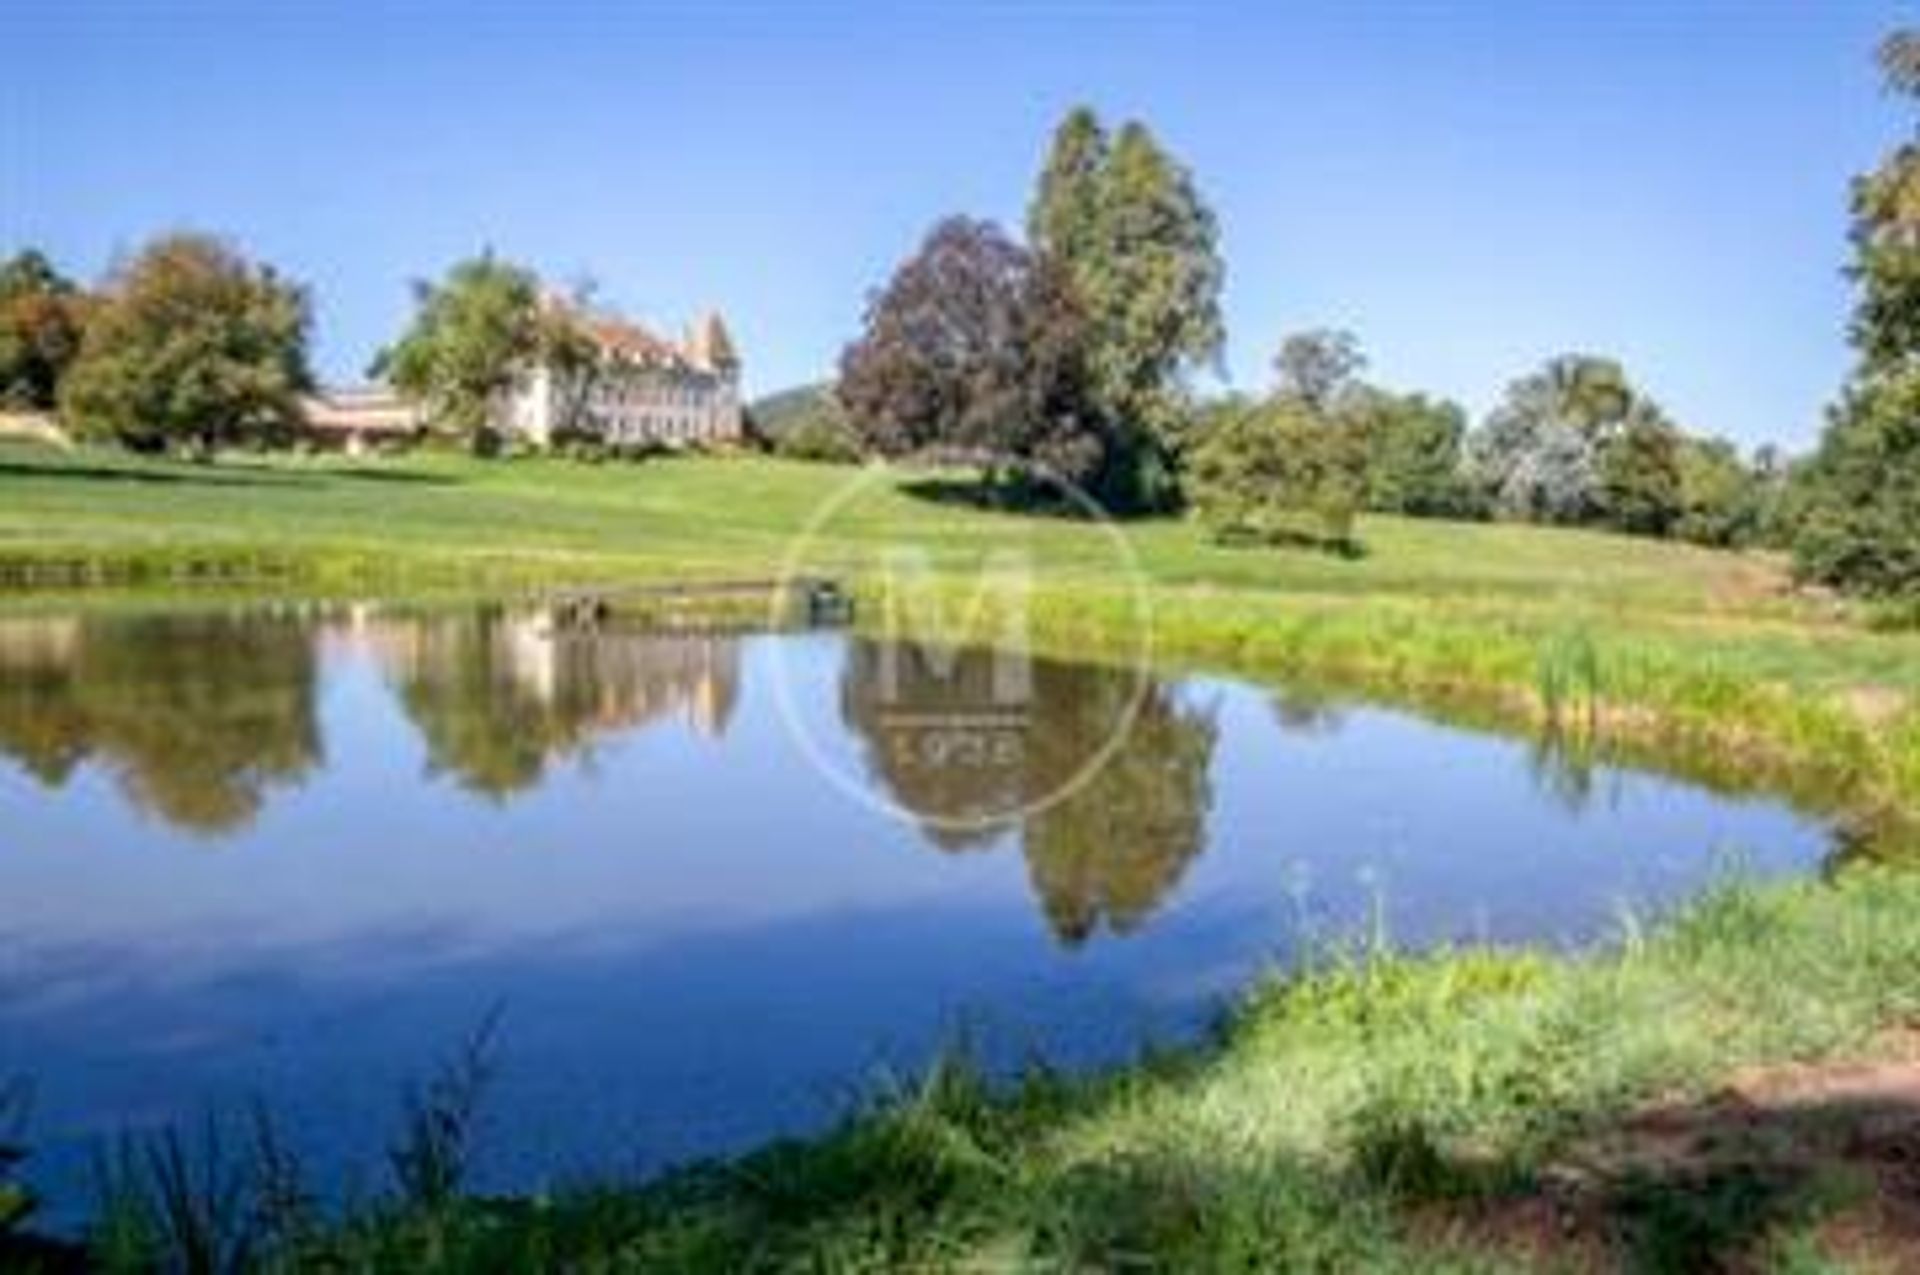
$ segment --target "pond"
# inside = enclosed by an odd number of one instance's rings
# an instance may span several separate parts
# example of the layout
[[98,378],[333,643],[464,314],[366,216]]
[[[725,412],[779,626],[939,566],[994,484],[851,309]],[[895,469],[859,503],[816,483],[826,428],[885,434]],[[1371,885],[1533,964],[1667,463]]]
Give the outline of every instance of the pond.
[[1775,801],[1728,797],[1648,772],[1578,764],[1533,744],[1296,690],[876,643],[839,631],[767,636],[575,630],[531,609],[288,607],[148,612],[101,609],[0,618],[0,1072],[32,1080],[34,1178],[68,1214],[81,1203],[90,1148],[117,1134],[271,1107],[322,1182],[375,1184],[405,1091],[494,1014],[496,1077],[486,1096],[476,1171],[483,1187],[527,1188],[660,1165],[820,1126],[889,1067],[910,1071],[959,1031],[993,1060],[1094,1064],[1195,1034],[1253,974],[1375,927],[1393,942],[1585,943],[1685,898],[1731,866],[1759,874],[1817,871],[1831,844],[1822,824]]

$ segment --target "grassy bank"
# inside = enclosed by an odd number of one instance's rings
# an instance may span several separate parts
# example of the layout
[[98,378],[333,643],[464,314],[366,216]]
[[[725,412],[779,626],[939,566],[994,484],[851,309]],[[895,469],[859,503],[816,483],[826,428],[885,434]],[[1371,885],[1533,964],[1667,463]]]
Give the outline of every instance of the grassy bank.
[[[1754,889],[1730,883],[1647,935],[1628,930],[1616,951],[1578,961],[1482,952],[1402,959],[1375,949],[1329,954],[1317,970],[1254,988],[1208,1044],[1099,1077],[1071,1078],[1036,1069],[1010,1085],[989,1086],[961,1052],[875,1099],[823,1136],[677,1172],[646,1185],[605,1184],[537,1198],[487,1200],[440,1189],[459,1180],[457,1155],[423,1174],[417,1158],[396,1157],[396,1187],[339,1222],[311,1214],[294,1162],[271,1155],[209,1175],[189,1162],[129,1176],[96,1237],[93,1260],[113,1269],[146,1269],[191,1247],[215,1260],[245,1248],[253,1263],[346,1270],[1296,1270],[1300,1271],[1902,1269],[1901,1168],[1920,1125],[1920,1098],[1830,1084],[1812,1091],[1751,1070],[1729,1098],[1734,1070],[1888,1049],[1887,1027],[1920,1017],[1920,878],[1867,869],[1833,884]],[[198,1180],[222,1184],[218,1203],[194,1206]]]

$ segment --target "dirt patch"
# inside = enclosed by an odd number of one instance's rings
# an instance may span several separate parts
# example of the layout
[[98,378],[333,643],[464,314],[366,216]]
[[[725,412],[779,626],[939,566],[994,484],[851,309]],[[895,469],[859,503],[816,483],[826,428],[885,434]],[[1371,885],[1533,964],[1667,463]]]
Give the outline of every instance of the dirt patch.
[[1846,692],[1843,701],[1849,710],[1870,726],[1888,726],[1910,707],[1907,695],[1896,689],[1884,686],[1865,685],[1853,688]]
[[1865,1271],[1920,1272],[1920,1030],[1891,1036],[1861,1060],[1747,1070],[1703,1101],[1659,1103],[1579,1142],[1547,1168],[1531,1191],[1491,1203],[1461,1224],[1471,1242],[1558,1269],[1589,1271],[1757,1272],[1776,1269],[1788,1252],[1816,1255]]

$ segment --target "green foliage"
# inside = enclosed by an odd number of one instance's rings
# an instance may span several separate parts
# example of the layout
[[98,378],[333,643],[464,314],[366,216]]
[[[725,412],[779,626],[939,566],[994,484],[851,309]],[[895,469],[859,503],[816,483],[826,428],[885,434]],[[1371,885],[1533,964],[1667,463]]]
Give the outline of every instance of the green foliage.
[[72,282],[60,275],[41,252],[29,248],[0,265],[0,407],[48,410],[55,406],[60,381],[79,352],[86,316],[86,301]]
[[1299,403],[1277,398],[1266,403],[1225,410],[1192,445],[1187,464],[1188,498],[1196,515],[1218,540],[1249,538],[1260,542],[1298,541],[1350,548],[1354,522],[1365,493],[1365,436],[1338,419],[1311,412]]
[[1784,477],[1767,462],[1746,463],[1733,445],[1721,439],[1683,439],[1680,451],[1680,509],[1671,534],[1693,543],[1721,547],[1741,547],[1768,541],[1783,493]]
[[1372,510],[1422,517],[1469,517],[1477,512],[1476,498],[1464,471],[1465,412],[1458,404],[1417,394],[1400,394],[1369,388],[1358,399],[1351,412],[1368,438],[1366,506]]
[[829,410],[810,415],[792,424],[775,437],[773,448],[776,454],[786,459],[833,464],[856,464],[863,458],[856,438],[840,413]]
[[1599,454],[1600,502],[1607,520],[1622,531],[1664,537],[1681,515],[1683,502],[1682,437],[1657,411],[1648,407],[1631,413],[1618,434],[1607,442]]
[[306,293],[265,266],[254,265],[230,245],[206,236],[178,234],[158,239],[115,270],[89,320],[79,353],[61,385],[60,410],[76,433],[149,451],[185,446],[204,456],[220,445],[276,439],[291,430],[299,420],[298,393],[311,384],[306,359],[310,316]]
[[1165,506],[1173,497],[1171,465],[1179,450],[1185,419],[1184,378],[1193,367],[1216,358],[1225,337],[1219,299],[1224,276],[1216,222],[1187,169],[1166,151],[1143,124],[1129,121],[1111,138],[1090,109],[1073,110],[1057,129],[1028,213],[1028,237],[1036,253],[1057,267],[1086,324],[1086,368],[1093,408],[1120,436],[1103,490],[1096,494],[1112,508]]
[[1606,525],[1633,534],[1662,537],[1677,534],[1707,543],[1741,544],[1758,535],[1777,475],[1747,470],[1729,443],[1691,437],[1673,424],[1655,402],[1635,387],[1617,361],[1574,353],[1551,359],[1538,371],[1510,384],[1500,405],[1468,440],[1466,478],[1476,490],[1475,499],[1506,517],[1539,522]]
[[1875,595],[1920,594],[1920,373],[1871,378],[1855,385],[1837,412],[1806,475],[1809,497],[1795,544],[1797,566],[1811,578]]
[[[1852,205],[1854,259],[1849,271],[1859,290],[1850,333],[1860,361],[1806,474],[1806,506],[1795,546],[1798,569],[1813,579],[1872,594],[1920,594],[1920,365],[1920,186],[1920,138],[1910,136],[1874,171],[1855,181]],[[1910,99],[1920,95],[1912,53],[1920,44],[1913,32],[1898,32],[1882,48],[1882,63],[1892,87]]]
[[545,358],[574,371],[591,358],[579,335],[565,320],[542,313],[538,277],[530,270],[499,259],[490,250],[452,266],[442,284],[416,283],[416,312],[405,334],[376,357],[372,370],[403,393],[424,404],[435,425],[469,442],[476,454],[494,454],[504,442],[495,411],[498,398],[536,361]]

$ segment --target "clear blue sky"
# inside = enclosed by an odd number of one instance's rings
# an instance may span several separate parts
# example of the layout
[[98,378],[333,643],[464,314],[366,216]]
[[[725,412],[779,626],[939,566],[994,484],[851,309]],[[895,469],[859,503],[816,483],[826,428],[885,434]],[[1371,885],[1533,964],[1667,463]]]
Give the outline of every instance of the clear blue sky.
[[487,243],[554,276],[595,275],[609,301],[663,324],[719,304],[734,323],[755,391],[823,375],[857,323],[863,298],[936,217],[960,210],[1017,225],[1051,124],[1073,102],[1146,120],[1192,168],[1223,224],[1232,379],[1258,386],[1283,331],[1331,323],[1360,333],[1382,382],[1450,394],[1480,413],[1508,379],[1561,349],[1613,352],[1684,422],[1744,439],[1805,445],[1845,366],[1845,185],[1905,128],[1901,106],[1879,92],[1869,54],[1884,29],[1917,16],[1909,5],[1828,0],[1614,0],[1610,3],[920,4],[366,3],[13,0],[0,9],[0,250],[34,242],[86,277],[153,232],[180,225],[226,232],[314,287],[321,373],[350,379],[405,318],[409,282]]

